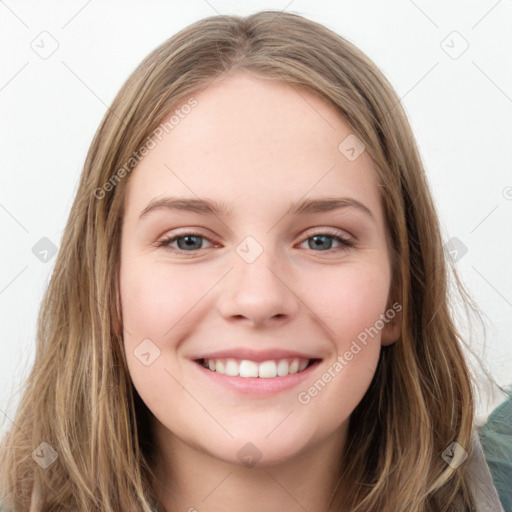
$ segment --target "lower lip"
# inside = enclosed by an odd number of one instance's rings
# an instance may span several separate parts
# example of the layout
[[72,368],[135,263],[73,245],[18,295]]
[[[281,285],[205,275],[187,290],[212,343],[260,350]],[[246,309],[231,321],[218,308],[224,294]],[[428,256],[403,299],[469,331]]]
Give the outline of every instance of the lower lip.
[[204,367],[200,364],[194,361],[194,365],[208,378],[212,381],[229,389],[244,394],[259,395],[270,395],[293,388],[309,378],[321,361],[317,360],[303,371],[293,374],[289,374],[285,376],[271,378],[249,377],[231,376],[215,372]]

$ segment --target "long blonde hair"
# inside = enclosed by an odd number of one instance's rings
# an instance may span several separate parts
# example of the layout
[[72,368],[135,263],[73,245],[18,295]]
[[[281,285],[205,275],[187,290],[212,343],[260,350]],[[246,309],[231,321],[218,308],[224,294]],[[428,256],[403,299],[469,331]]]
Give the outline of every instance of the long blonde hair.
[[[131,383],[124,354],[118,282],[121,224],[126,183],[136,162],[124,167],[173,108],[226,73],[241,70],[262,78],[306,87],[322,96],[340,111],[371,157],[380,182],[381,197],[390,236],[393,268],[392,295],[403,307],[401,336],[396,343],[382,348],[379,364],[370,388],[352,414],[339,477],[346,483],[343,497],[333,491],[333,503],[340,510],[406,512],[468,510],[471,505],[465,464],[454,470],[440,455],[455,440],[471,455],[474,403],[472,382],[461,347],[462,340],[451,315],[448,275],[439,222],[413,135],[399,98],[383,74],[360,50],[332,30],[295,14],[263,11],[247,16],[215,16],[193,23],[157,47],[128,78],[105,115],[90,147],[51,279],[39,313],[36,357],[12,426],[3,439],[0,456],[0,488],[7,510],[28,511],[32,497],[32,511],[152,511],[157,503],[152,489],[150,413]],[[46,470],[35,462],[32,454],[44,441],[59,454]],[[469,301],[458,279],[458,287]]]

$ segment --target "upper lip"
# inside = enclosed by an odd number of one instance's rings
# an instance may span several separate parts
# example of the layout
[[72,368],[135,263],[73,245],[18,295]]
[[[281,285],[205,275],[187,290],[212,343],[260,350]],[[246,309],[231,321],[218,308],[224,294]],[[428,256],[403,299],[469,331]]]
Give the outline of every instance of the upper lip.
[[206,359],[229,359],[248,360],[256,362],[262,362],[270,360],[274,360],[300,358],[312,360],[313,359],[321,359],[318,357],[313,355],[290,350],[278,349],[257,350],[246,348],[238,348],[234,349],[228,349],[205,353],[191,358],[195,360]]

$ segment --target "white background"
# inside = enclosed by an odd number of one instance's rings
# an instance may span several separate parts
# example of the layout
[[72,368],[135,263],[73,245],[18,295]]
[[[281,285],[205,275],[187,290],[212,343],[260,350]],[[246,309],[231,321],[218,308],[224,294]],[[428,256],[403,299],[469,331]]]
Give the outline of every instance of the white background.
[[[184,2],[142,1],[28,1],[0,0],[0,49],[1,157],[0,220],[1,252],[0,279],[0,429],[10,425],[20,396],[19,386],[28,374],[35,354],[35,329],[39,305],[56,258],[44,263],[31,252],[34,245],[45,236],[58,247],[88,147],[105,111],[126,78],[151,50],[182,28],[201,18],[218,14],[248,14],[266,8],[298,13],[327,26],[358,46],[376,63],[398,92],[407,113],[420,148],[443,225],[445,241],[457,236],[468,249],[455,266],[487,319],[486,339],[477,335],[473,347],[500,385],[512,385],[512,122],[512,4],[511,0],[451,1],[315,1],[243,2],[197,0]],[[492,406],[480,405],[479,413],[483,418]],[[43,53],[59,45],[51,56]]]

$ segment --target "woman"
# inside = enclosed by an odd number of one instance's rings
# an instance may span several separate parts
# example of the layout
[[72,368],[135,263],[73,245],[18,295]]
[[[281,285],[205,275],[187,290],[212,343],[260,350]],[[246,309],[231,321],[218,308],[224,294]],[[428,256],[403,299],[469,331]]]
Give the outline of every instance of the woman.
[[[491,493],[496,511],[500,506],[490,479],[477,484],[469,462],[476,461],[472,383],[450,312],[439,223],[412,133],[397,95],[375,65],[348,41],[324,27],[297,15],[265,11],[246,17],[216,16],[193,23],[152,52],[126,81],[106,115],[92,143],[40,316],[36,360],[12,428],[2,443],[1,487],[8,510],[191,510],[266,509],[350,511],[464,511],[479,508],[483,487]],[[204,239],[209,247],[193,246]]]

